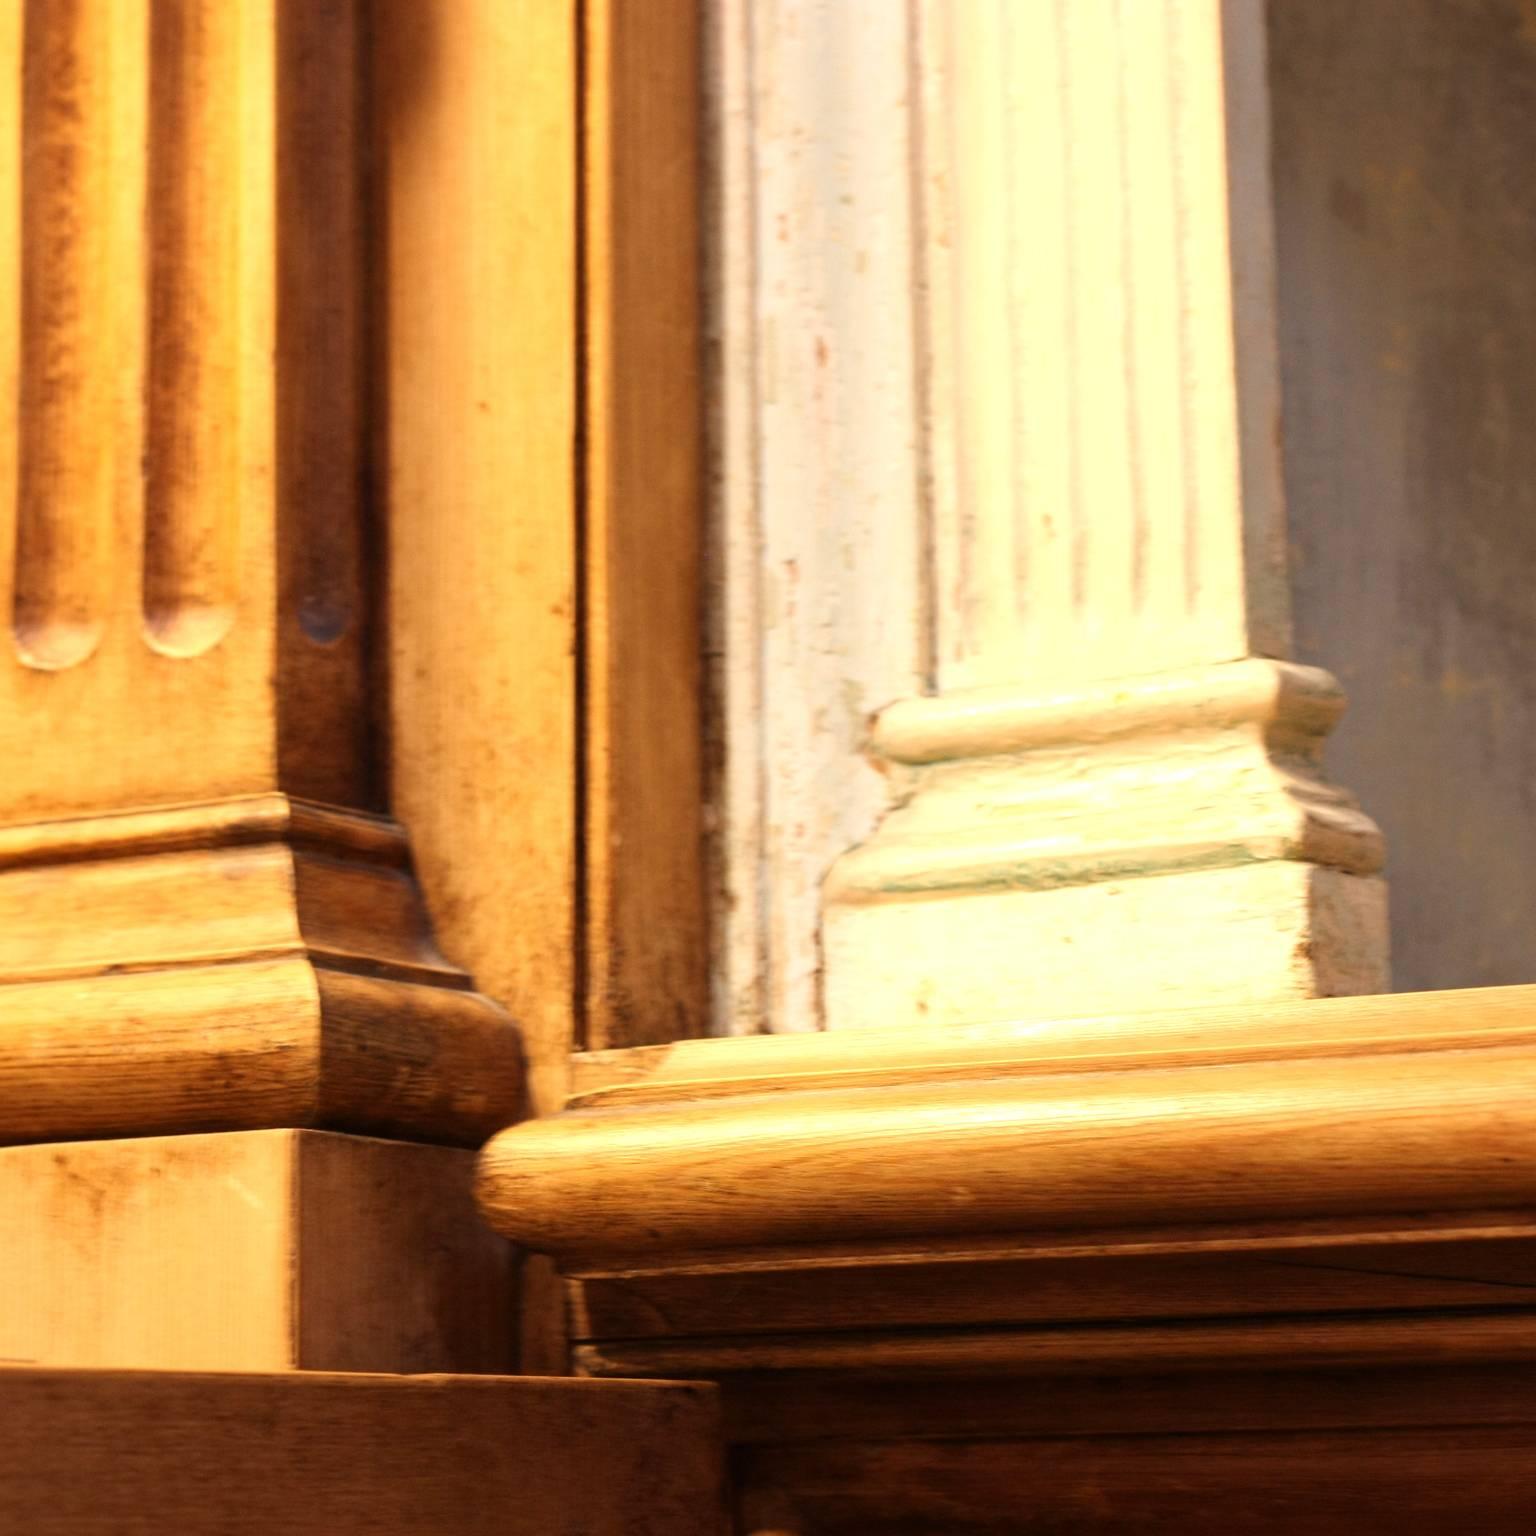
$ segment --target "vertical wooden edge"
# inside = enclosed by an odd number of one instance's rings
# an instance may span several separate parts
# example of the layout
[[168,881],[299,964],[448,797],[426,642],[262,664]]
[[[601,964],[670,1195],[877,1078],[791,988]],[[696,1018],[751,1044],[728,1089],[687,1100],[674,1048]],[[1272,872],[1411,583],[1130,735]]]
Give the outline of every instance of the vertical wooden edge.
[[387,568],[388,768],[391,808],[408,830],[439,945],[518,1021],[526,1046],[534,1111],[559,1107],[573,1035],[577,814],[575,439],[577,434],[577,0],[371,0],[374,263],[373,347],[380,360],[372,445]]
[[583,11],[582,356],[585,454],[581,541],[585,804],[581,880],[583,958],[578,975],[579,1032],[585,1048],[651,1043],[703,1034],[708,1028],[707,900],[703,837],[701,538],[703,480],[700,240],[700,24],[695,0],[585,0]]

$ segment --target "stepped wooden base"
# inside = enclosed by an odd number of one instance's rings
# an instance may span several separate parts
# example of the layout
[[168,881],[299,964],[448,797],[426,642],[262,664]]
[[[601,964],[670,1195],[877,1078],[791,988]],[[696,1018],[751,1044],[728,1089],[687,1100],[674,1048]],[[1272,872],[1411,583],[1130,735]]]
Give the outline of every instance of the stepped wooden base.
[[507,1372],[515,1367],[513,1251],[479,1222],[470,1194],[470,1152],[313,1132],[263,1131],[14,1147],[0,1151],[0,1358],[43,1365],[196,1369]]
[[586,1058],[566,1114],[501,1133],[481,1156],[481,1202],[503,1232],[559,1256],[569,1286],[577,1368],[591,1375],[697,1376],[721,1382],[751,1528],[802,1532],[1185,1531],[1522,1531],[1530,1511],[1515,1474],[1536,1443],[1536,987],[1289,1003],[1071,1022],[697,1042]]
[[436,952],[401,829],[381,819],[314,806],[273,795],[0,830],[0,1141],[18,1142],[152,1133],[304,1126],[472,1145],[515,1118],[521,1102],[522,1058],[511,1020]]
[[553,1536],[722,1536],[724,1526],[717,1412],[710,1387],[494,1378],[78,1372],[0,1369],[0,1531],[19,1536],[160,1536],[164,1533],[311,1536]]

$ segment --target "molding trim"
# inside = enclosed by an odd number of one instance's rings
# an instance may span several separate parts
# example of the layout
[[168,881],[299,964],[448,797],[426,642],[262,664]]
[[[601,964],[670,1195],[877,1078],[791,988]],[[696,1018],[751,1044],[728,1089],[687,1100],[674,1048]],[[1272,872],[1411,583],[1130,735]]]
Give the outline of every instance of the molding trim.
[[[946,1059],[947,1032],[895,1032],[849,1044],[833,1035],[796,1040],[786,1076],[775,1072],[768,1053],[782,1042],[709,1041],[633,1053],[642,1062],[606,1089],[588,1086],[564,1115],[502,1132],[481,1156],[480,1200],[493,1224],[516,1241],[567,1259],[922,1239],[935,1245],[987,1235],[1235,1222],[1273,1222],[1526,1207],[1536,1203],[1536,986],[1258,1006],[1086,1024],[969,1030]],[[733,1066],[740,1055],[762,1075]]]
[[473,1145],[517,1117],[523,1082],[521,1047],[512,1021],[436,951],[402,829],[386,819],[265,795],[0,830],[0,1140],[15,1142],[196,1131],[310,1126]]
[[870,747],[892,776],[895,806],[872,839],[836,861],[823,888],[828,904],[898,900],[966,891],[1039,891],[1087,883],[1280,860],[1310,862],[1365,876],[1379,872],[1385,855],[1381,833],[1348,794],[1323,780],[1317,765],[1323,740],[1344,709],[1343,693],[1326,671],[1273,661],[1250,660],[1177,673],[1120,679],[1044,695],[1001,689],[903,701],[878,716]]
[[[1320,772],[1321,743],[1343,709],[1343,694],[1327,672],[1279,661],[1251,659],[1169,673],[1122,678],[1039,693],[995,688],[896,703],[876,718],[871,750],[892,783],[892,807],[869,840],[836,860],[823,885],[827,1023],[831,1029],[874,1026],[899,1008],[939,1025],[1038,1013],[1380,992],[1388,985],[1383,840],[1372,820]],[[1187,957],[1191,932],[1202,935],[1199,965]]]
[[[719,1382],[750,1530],[997,1530],[997,1510],[1077,1529],[1120,1528],[1153,1470],[1180,1454],[1157,1527],[1216,1530],[1204,1514],[1272,1487],[1276,1533],[1321,1507],[1367,1435],[1371,1459],[1329,1529],[1350,1530],[1360,1507],[1416,1509],[1415,1472],[1433,1464],[1423,1437],[1486,1434],[1479,1477],[1510,1463],[1510,1442],[1486,1426],[1532,1424],[1536,1265],[1536,986],[1299,1002],[1086,1020],[703,1041],[581,1058],[566,1112],[500,1133],[480,1155],[480,1205],[503,1234],[556,1255],[566,1280],[575,1369],[594,1377],[702,1377]],[[1496,1528],[1510,1496],[1453,1470],[1444,1477],[1445,1529]],[[1072,1489],[1097,1490],[1129,1448],[1154,1447],[1124,1475],[1114,1510],[1058,1495],[1052,1472],[1066,1446],[1077,1459]],[[1217,1506],[1184,1475],[1237,1447],[1250,1459],[1222,1473]],[[1316,1474],[1317,1447],[1348,1449]]]

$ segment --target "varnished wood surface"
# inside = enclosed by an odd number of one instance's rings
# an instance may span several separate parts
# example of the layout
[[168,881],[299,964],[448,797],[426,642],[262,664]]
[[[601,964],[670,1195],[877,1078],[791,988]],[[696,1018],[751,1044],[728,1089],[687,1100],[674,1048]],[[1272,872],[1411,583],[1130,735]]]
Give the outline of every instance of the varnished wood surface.
[[900,1083],[915,1076],[927,1082],[1053,1072],[1232,1063],[1250,1060],[1455,1048],[1506,1039],[1510,1044],[1536,1039],[1536,988],[1515,986],[1463,990],[1153,1010],[1093,1017],[924,1027],[916,1019],[892,1018],[889,1028],[686,1041],[634,1049],[583,1053],[572,1061],[571,1107],[691,1101],[733,1094]]
[[1391,1312],[1381,1316],[1268,1317],[1169,1323],[1144,1322],[1042,1329],[867,1329],[789,1337],[705,1338],[663,1343],[617,1341],[580,1347],[576,1360],[586,1374],[626,1377],[718,1377],[770,1372],[856,1375],[863,1380],[956,1376],[968,1378],[1146,1374],[1244,1367],[1255,1371],[1364,1368],[1420,1361],[1488,1363],[1536,1360],[1536,1310],[1510,1308],[1488,1313]]
[[386,819],[298,803],[274,794],[7,829],[0,842],[0,1142],[280,1126],[314,1126],[474,1144],[515,1117],[523,1098],[523,1058],[516,1028],[435,946],[400,828]]
[[556,1251],[568,1276],[577,1368],[593,1375],[697,1375],[722,1384],[746,1529],[813,1536],[1053,1531],[1355,1531],[1524,1531],[1532,1509],[1519,1470],[1536,1447],[1536,1402],[1525,1363],[1536,1339],[1536,1174],[1524,1101],[1536,1056],[1536,989],[1293,1003],[1060,1023],[871,1031],[838,1036],[695,1042],[583,1058],[571,1110],[552,1120],[500,1134],[481,1157],[480,1196],[503,1227]]
[[518,1019],[529,1045],[535,1105],[546,1110],[559,1104],[573,1031],[577,801],[576,599],[577,525],[577,7],[574,0],[385,0],[374,9],[373,129],[378,160],[374,306],[370,336],[376,370],[375,470],[383,502],[390,801],[411,835],[432,920],[446,953]]
[[1125,1230],[1100,1234],[1056,1233],[967,1242],[871,1244],[682,1256],[663,1254],[610,1267],[577,1265],[571,1291],[571,1330],[577,1340],[680,1343],[712,1336],[740,1346],[761,1335],[840,1334],[851,1330],[984,1328],[990,1325],[1040,1326],[1079,1323],[1358,1312],[1382,1308],[1459,1310],[1505,1306],[1536,1289],[1536,1212],[1441,1217]]
[[1462,1536],[1469,1531],[1511,1536],[1528,1530],[1536,1507],[1528,1470],[1536,1448],[1536,1421],[1517,1425],[1172,1436],[1155,1434],[1084,1439],[1041,1437],[1026,1441],[876,1442],[854,1446],[790,1447],[752,1453],[737,1466],[744,1483],[780,1490],[801,1523],[790,1528],[820,1536],[935,1536],[939,1533],[1168,1533],[1356,1536],[1365,1531],[1392,1530],[1418,1536]]
[[160,1536],[167,1532],[246,1536],[282,1531],[298,1536],[347,1536],[386,1531],[395,1536],[546,1536],[563,1531],[612,1536],[724,1536],[716,1405],[708,1386],[566,1382],[464,1376],[226,1375],[46,1371],[0,1369],[0,1531],[12,1536]]
[[477,1221],[470,1193],[470,1155],[467,1151],[329,1134],[278,1130],[51,1144],[0,1149],[0,1359],[52,1366],[251,1370],[511,1371],[515,1363],[513,1252]]
[[583,164],[581,224],[583,445],[582,711],[585,806],[581,866],[584,955],[579,1042],[589,1047],[627,1046],[704,1034],[708,1021],[703,832],[701,673],[702,392],[700,234],[700,10],[693,0],[584,0],[582,7]]
[[[777,1079],[765,1055],[754,1089],[716,1096],[680,1081],[669,1096],[605,1110],[602,1095],[558,1118],[502,1132],[481,1155],[480,1198],[493,1224],[523,1243],[567,1257],[921,1238],[935,1245],[974,1235],[1157,1224],[1297,1220],[1526,1207],[1536,1200],[1533,1006],[1536,988],[1504,988],[1482,993],[1285,1005],[1271,1040],[1262,1007],[1219,1015],[1180,1047],[1159,1049],[1156,1025],[1141,1056],[1130,1024],[1111,1051],[1033,1050],[1028,1039],[994,1041],[1000,1062],[964,1058],[956,1071],[908,1060],[893,1032],[865,1050],[891,1049],[894,1071],[870,1063],[845,1086]],[[731,1055],[738,1043],[724,1040],[675,1049]]]
[[201,0],[170,6],[37,3],[8,5],[0,31],[0,66],[9,132],[1,156],[0,298],[13,316],[0,363],[0,606],[11,634],[0,669],[0,756],[7,762],[0,821],[14,822],[279,789],[329,803],[379,808],[372,721],[362,436],[363,160],[358,141],[360,3],[247,9]]

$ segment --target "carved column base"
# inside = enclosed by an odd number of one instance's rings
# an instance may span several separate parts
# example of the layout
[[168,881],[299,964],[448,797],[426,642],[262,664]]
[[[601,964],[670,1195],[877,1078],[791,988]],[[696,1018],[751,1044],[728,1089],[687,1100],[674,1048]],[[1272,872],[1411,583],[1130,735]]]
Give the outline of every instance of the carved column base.
[[1380,833],[1348,796],[1322,779],[1317,761],[1322,740],[1343,708],[1343,695],[1326,672],[1272,661],[1249,660],[1190,671],[1121,679],[1043,696],[991,690],[904,702],[881,714],[873,748],[893,778],[897,802],[870,840],[836,862],[825,885],[825,1015],[830,1028],[1088,1014],[1115,1010],[1377,992],[1387,986],[1386,904]]
[[311,805],[275,794],[0,830],[0,1140],[18,1142],[188,1131],[314,1127],[472,1145],[518,1116],[523,1076],[518,1032],[506,1015],[436,952],[402,831],[388,820]]

